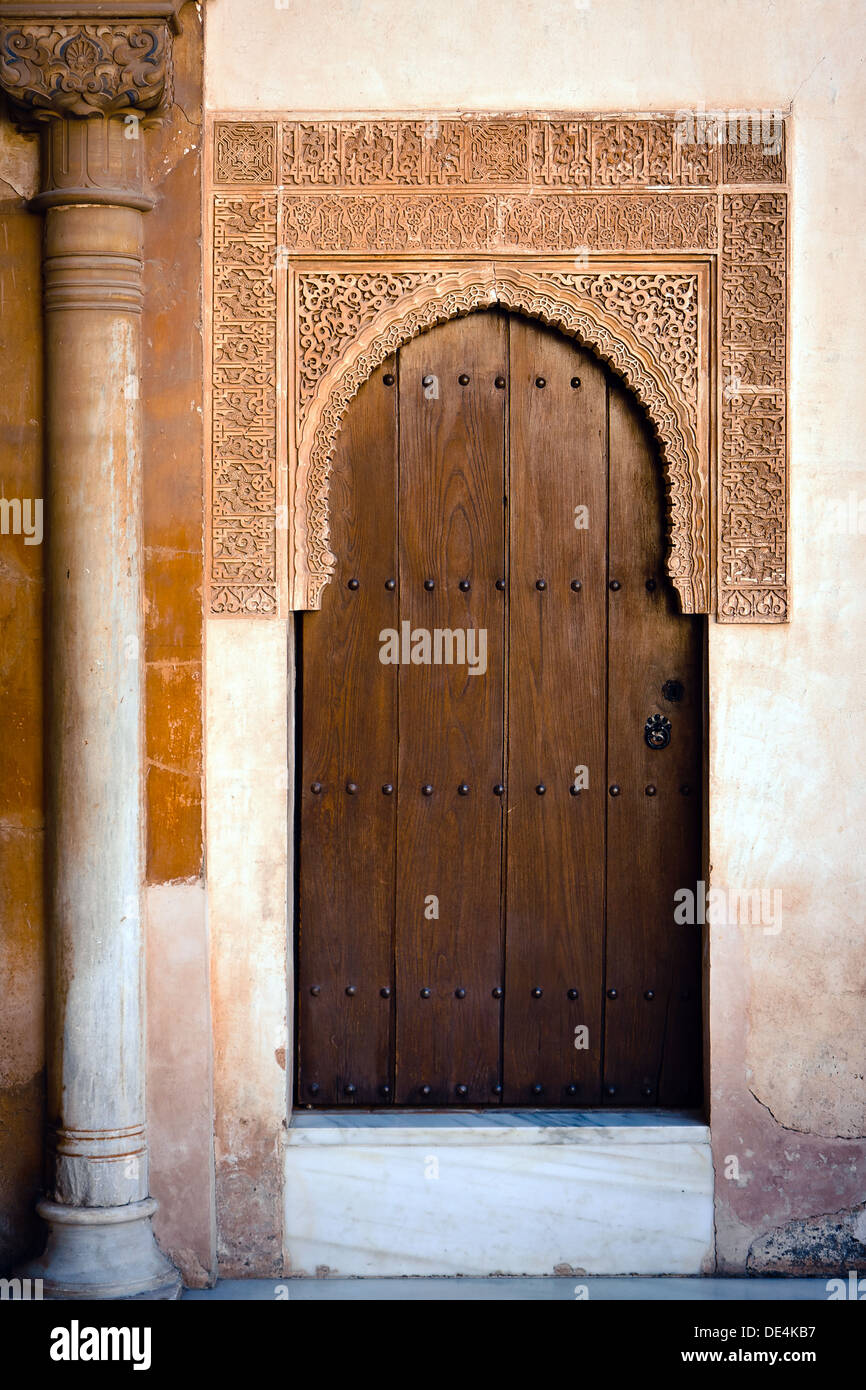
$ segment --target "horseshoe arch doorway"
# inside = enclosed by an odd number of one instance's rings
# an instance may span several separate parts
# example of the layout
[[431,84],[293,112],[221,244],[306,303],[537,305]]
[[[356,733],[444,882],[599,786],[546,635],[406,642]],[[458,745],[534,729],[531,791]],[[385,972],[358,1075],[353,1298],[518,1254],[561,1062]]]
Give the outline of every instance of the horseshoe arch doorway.
[[675,892],[701,879],[704,621],[683,615],[664,567],[664,494],[660,461],[643,413],[621,381],[580,344],[533,321],[493,308],[448,321],[405,345],[370,377],[351,404],[340,431],[330,484],[331,543],[338,563],[319,610],[299,617],[297,764],[296,1104],[303,1107],[698,1107],[701,1097],[701,928],[674,922]]

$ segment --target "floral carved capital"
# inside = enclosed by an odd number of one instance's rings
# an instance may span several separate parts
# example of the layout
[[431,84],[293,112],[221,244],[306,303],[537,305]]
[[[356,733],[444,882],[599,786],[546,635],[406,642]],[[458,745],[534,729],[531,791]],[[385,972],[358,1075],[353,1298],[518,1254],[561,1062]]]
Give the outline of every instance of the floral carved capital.
[[144,187],[141,130],[159,117],[172,100],[171,48],[181,0],[114,0],[114,4],[82,3],[66,0],[31,0],[30,4],[5,3],[0,9],[0,88],[9,99],[14,118],[22,128],[42,132],[42,191],[29,205],[34,212],[63,203],[91,203],[129,206],[144,210],[153,204]]
[[86,117],[152,113],[171,96],[171,25],[167,16],[146,20],[59,20],[47,23],[7,22],[0,25],[0,85],[22,114],[36,120],[58,117]]

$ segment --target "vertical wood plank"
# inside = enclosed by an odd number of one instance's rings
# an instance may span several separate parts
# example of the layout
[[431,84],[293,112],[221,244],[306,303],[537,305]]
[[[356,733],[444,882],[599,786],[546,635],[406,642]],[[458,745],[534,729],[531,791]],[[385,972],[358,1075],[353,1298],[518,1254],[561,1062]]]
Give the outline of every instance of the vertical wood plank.
[[[504,1049],[505,1101],[512,1104],[589,1106],[598,1103],[601,1062],[601,1012],[604,904],[606,552],[607,534],[606,373],[588,353],[539,325],[513,318],[510,330],[510,613],[508,751],[506,992]],[[581,767],[587,769],[589,787],[573,795],[570,788],[582,781]]]
[[396,794],[384,795],[381,787],[397,782],[397,670],[379,661],[380,630],[397,625],[397,590],[385,587],[396,575],[397,399],[395,361],[390,358],[359,391],[339,434],[330,487],[330,526],[338,570],[324,592],[321,612],[304,614],[302,625],[302,756],[298,973],[298,1101],[306,1105],[387,1104],[393,1083],[390,1062],[394,992],[392,952]]
[[[609,592],[609,783],[620,786],[619,796],[608,796],[607,921],[604,1102],[613,1106],[696,1105],[700,1097],[700,927],[674,924],[675,890],[696,885],[701,857],[702,623],[679,614],[677,599],[663,572],[663,500],[661,469],[639,408],[621,385],[612,383],[610,394],[610,576],[621,588]],[[670,720],[670,746],[654,751],[645,742],[645,724],[651,715]],[[665,698],[664,682],[677,681],[682,689],[681,699]]]
[[396,1095],[399,1104],[492,1104],[498,1100],[500,1003],[491,992],[501,984],[500,880],[502,803],[491,789],[502,777],[503,737],[504,596],[494,584],[504,573],[504,452],[505,392],[495,387],[496,376],[505,374],[505,321],[499,314],[482,313],[448,323],[402,348],[399,361],[400,441],[400,616],[410,630],[486,631],[486,672],[472,675],[468,664],[401,664],[399,671],[399,773],[396,944],[397,1010]]

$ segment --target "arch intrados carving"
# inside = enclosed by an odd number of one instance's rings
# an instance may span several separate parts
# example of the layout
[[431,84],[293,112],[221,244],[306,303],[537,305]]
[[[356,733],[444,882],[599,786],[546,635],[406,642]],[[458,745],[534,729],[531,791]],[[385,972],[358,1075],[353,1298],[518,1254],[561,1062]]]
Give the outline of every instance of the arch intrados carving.
[[[611,368],[636,399],[659,446],[666,495],[668,536],[667,570],[685,613],[707,612],[709,607],[708,460],[700,455],[695,402],[687,400],[650,335],[641,341],[626,321],[575,288],[583,277],[564,272],[476,266],[440,276],[433,283],[423,284],[380,311],[321,378],[298,431],[296,465],[293,608],[318,608],[337,559],[329,549],[328,500],[331,463],[340,425],[351,400],[375,369],[401,346],[442,323],[495,305],[537,320],[569,336]],[[653,278],[636,271],[622,273],[635,282]]]

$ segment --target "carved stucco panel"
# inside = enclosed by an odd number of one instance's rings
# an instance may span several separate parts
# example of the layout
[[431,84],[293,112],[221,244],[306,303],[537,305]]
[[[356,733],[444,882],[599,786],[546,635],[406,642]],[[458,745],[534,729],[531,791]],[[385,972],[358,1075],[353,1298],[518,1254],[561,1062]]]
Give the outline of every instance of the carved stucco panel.
[[[311,353],[299,347],[297,469],[295,521],[296,582],[294,607],[317,607],[336,560],[328,548],[328,492],[331,462],[339,427],[351,398],[375,368],[409,339],[443,321],[497,304],[543,321],[578,339],[616,370],[644,406],[662,450],[669,506],[669,572],[686,612],[706,611],[709,603],[708,481],[698,445],[698,321],[696,276],[684,274],[534,272],[528,268],[492,266],[398,277],[317,274],[299,275],[299,343],[309,343],[313,330],[304,324],[312,303],[315,320],[324,309],[338,329],[328,369],[320,371],[311,397]],[[366,288],[370,312],[363,327],[356,297]],[[339,314],[341,291],[347,292],[350,309],[346,320]],[[312,368],[324,368],[320,353],[313,353]]]
[[[705,611],[712,602],[720,622],[778,622],[787,618],[787,208],[785,130],[775,148],[727,144],[711,119],[704,122],[706,138],[690,145],[679,138],[677,117],[559,117],[312,120],[271,117],[215,118],[210,147],[214,239],[212,418],[213,422],[211,611],[271,614],[317,604],[333,564],[328,545],[327,489],[331,450],[347,403],[370,370],[407,339],[449,316],[497,302],[543,319],[584,342],[619,371],[642,401],[661,446],[669,502],[670,572],[687,611]],[[715,266],[717,349],[711,380],[706,344],[696,351],[697,326],[710,320],[704,280],[700,306],[688,265]],[[292,508],[288,590],[281,587],[280,479],[287,470]],[[710,528],[711,415],[717,427],[716,523]],[[572,255],[575,272],[545,263]],[[593,268],[601,259],[625,262],[614,271]]]

